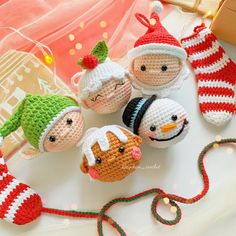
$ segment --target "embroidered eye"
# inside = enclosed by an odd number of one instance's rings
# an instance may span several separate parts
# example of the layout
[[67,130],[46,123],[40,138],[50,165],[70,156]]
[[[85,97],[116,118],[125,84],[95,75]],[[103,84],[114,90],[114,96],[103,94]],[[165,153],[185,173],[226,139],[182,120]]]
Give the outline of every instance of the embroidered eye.
[[190,122],[186,119],[184,121],[185,126],[186,125]]
[[117,83],[115,86],[115,91],[119,85],[120,86],[121,86],[125,84],[125,82],[120,82],[122,83]]
[[120,153],[124,153],[125,149],[122,145],[121,147],[118,148],[120,149],[118,149]]
[[141,66],[141,71],[146,71],[146,66],[144,65]]
[[54,136],[50,136],[49,139],[49,141],[53,143],[54,142],[56,141],[56,137]]
[[167,65],[163,65],[161,68],[161,69],[163,72],[167,71],[168,68]]
[[150,126],[150,131],[154,132],[156,130],[156,126],[155,125],[151,125],[153,126]]
[[73,120],[70,118],[68,118],[66,122],[69,126],[70,125],[73,123]]
[[101,164],[102,160],[100,157],[97,157],[96,161],[94,161],[98,164]]
[[90,99],[90,100],[94,102],[100,97],[101,97],[103,96],[99,94],[94,97]]
[[171,119],[174,121],[176,121],[178,118],[178,116],[176,115],[172,115]]

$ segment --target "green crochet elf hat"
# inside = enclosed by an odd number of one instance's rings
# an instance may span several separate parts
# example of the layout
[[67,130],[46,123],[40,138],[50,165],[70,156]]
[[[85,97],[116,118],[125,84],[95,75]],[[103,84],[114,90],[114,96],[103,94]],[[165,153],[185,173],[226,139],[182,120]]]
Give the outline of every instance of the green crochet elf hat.
[[63,96],[57,95],[35,96],[31,95],[27,95],[20,105],[14,113],[3,125],[0,129],[0,142],[6,137],[16,130],[20,127],[22,127],[25,136],[30,144],[35,148],[42,152],[46,151],[43,145],[45,139],[47,135],[53,126],[67,113],[71,111],[80,111],[80,107],[79,107],[77,102],[71,98]]

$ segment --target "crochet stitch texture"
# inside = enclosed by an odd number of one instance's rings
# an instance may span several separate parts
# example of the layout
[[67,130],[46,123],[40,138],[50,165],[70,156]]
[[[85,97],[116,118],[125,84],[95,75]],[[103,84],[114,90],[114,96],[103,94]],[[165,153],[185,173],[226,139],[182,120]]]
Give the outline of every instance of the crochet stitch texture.
[[36,96],[31,95],[27,95],[21,104],[15,112],[3,125],[0,129],[0,136],[4,137],[4,138],[16,130],[21,126],[27,139],[33,147],[39,149],[39,141],[41,136],[44,131],[50,124],[53,120],[55,118],[64,110],[69,107],[78,107],[77,103],[71,98],[65,97],[58,95]]
[[236,81],[236,65],[228,56],[216,38],[208,28],[203,23],[199,26],[195,27],[194,32],[191,36],[182,39],[182,44],[188,53],[188,57],[196,75],[196,80],[198,83],[198,93],[200,110],[207,121],[217,126],[225,125],[233,116],[236,110],[235,101],[235,95],[234,88]]

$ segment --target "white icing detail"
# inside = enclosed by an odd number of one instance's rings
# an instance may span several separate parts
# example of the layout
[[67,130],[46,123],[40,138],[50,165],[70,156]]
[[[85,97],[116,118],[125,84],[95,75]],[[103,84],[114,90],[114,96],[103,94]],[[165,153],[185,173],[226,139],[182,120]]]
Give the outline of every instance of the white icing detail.
[[66,114],[72,111],[79,111],[81,110],[79,106],[72,106],[68,107],[62,111],[55,117],[51,120],[51,121],[47,126],[41,135],[39,141],[39,151],[41,152],[45,152],[44,146],[43,144],[46,137],[49,132],[58,121]]
[[168,83],[164,85],[158,86],[153,86],[147,85],[134,78],[133,74],[131,77],[132,84],[134,88],[139,90],[145,95],[151,95],[155,94],[156,95],[160,98],[162,98],[166,97],[170,94],[172,90],[176,90],[181,88],[184,81],[188,77],[190,73],[185,63],[183,63],[183,67],[182,69],[177,76],[177,77]]
[[110,126],[105,126],[90,134],[84,141],[82,148],[82,155],[85,155],[88,161],[88,165],[92,167],[95,163],[95,157],[93,153],[92,148],[94,144],[98,143],[102,151],[105,152],[109,150],[110,148],[110,144],[108,139],[106,135],[107,132],[112,132],[122,143],[126,143],[128,142],[128,138],[123,132],[120,128],[125,129],[117,125],[108,125]]
[[229,57],[224,53],[222,58],[216,62],[210,65],[201,67],[197,67],[195,70],[196,75],[197,74],[201,74],[200,73],[202,74],[205,73],[207,74],[216,72],[220,70],[226,66],[230,61]]
[[18,180],[14,179],[6,186],[6,188],[4,190],[0,192],[0,205],[2,205],[2,204],[11,192],[13,190],[21,183]]
[[198,60],[204,59],[209,57],[219,51],[220,46],[217,40],[215,40],[212,45],[213,46],[203,51],[192,54],[189,57],[189,61],[192,62]]
[[4,216],[4,219],[9,222],[12,223],[14,222],[15,214],[16,216],[17,211],[19,208],[24,202],[26,200],[31,196],[35,194],[35,193],[32,189],[28,188],[22,192],[15,198],[13,203],[12,203]]

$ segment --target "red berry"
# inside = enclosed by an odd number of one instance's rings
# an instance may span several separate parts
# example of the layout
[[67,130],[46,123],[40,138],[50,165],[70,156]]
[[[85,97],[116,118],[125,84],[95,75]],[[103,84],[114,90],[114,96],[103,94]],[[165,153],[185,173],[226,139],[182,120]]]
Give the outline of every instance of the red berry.
[[98,58],[96,56],[89,54],[91,55],[88,55],[84,56],[82,60],[82,64],[85,68],[90,69],[94,69],[98,64]]

